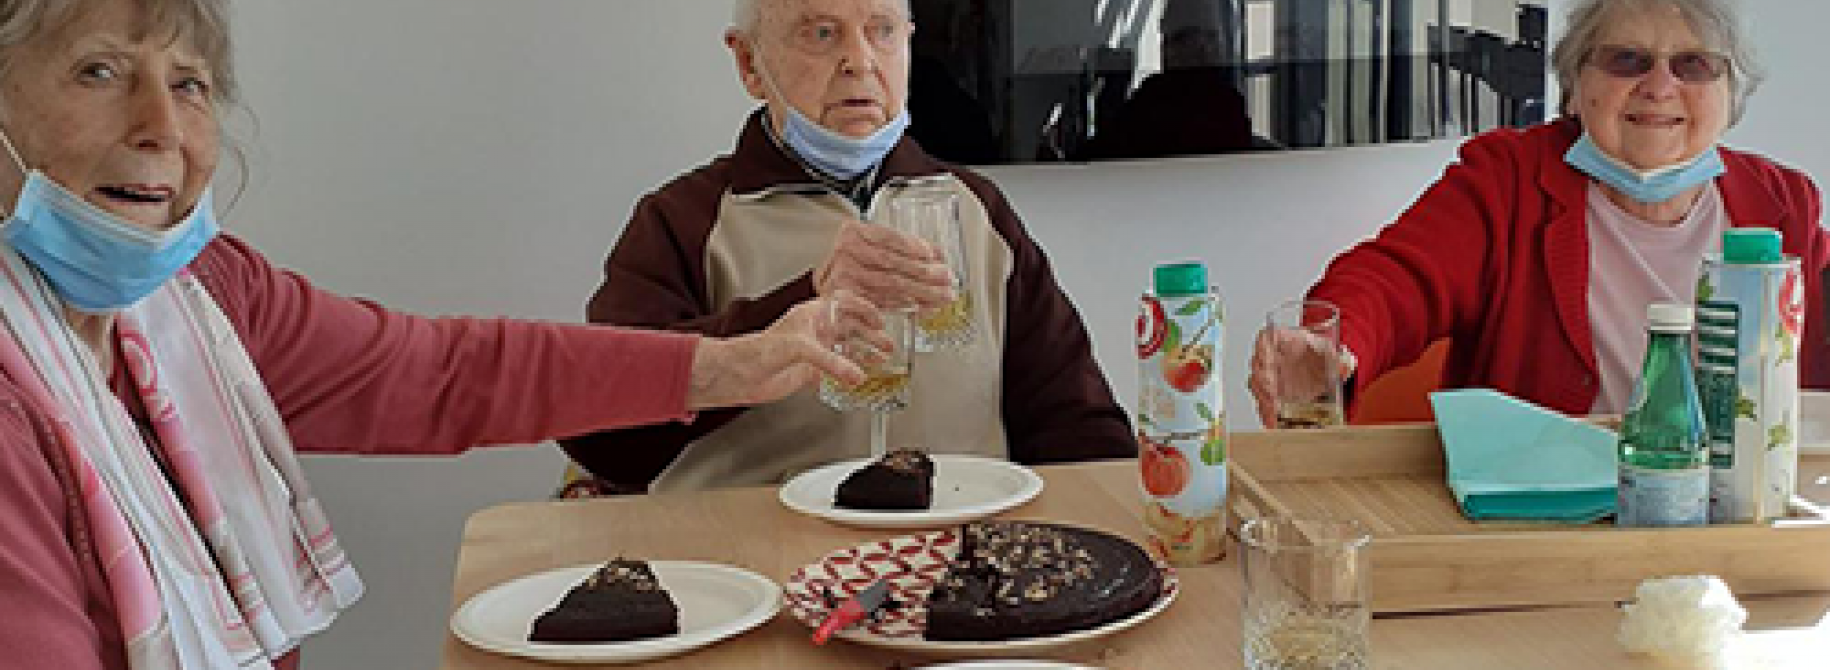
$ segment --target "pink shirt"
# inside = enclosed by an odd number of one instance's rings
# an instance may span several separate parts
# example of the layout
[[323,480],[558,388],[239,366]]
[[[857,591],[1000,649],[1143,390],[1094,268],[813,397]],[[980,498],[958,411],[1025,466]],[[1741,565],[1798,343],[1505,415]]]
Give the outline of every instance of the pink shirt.
[[1588,286],[1588,310],[1593,332],[1601,388],[1590,411],[1597,414],[1620,414],[1625,411],[1642,368],[1647,339],[1646,318],[1647,306],[1659,301],[1692,304],[1704,254],[1719,252],[1722,233],[1731,226],[1718,189],[1711,183],[1686,216],[1674,226],[1655,225],[1626,212],[1607,197],[1599,185],[1591,186],[1587,200],[1592,280]]
[[[211,244],[191,267],[227,314],[263,376],[299,452],[448,455],[481,443],[522,442],[687,418],[686,391],[696,337],[591,326],[464,318],[433,319],[410,316],[317,290],[296,274],[275,268],[241,241],[226,235]],[[13,380],[0,375],[0,612],[10,613],[0,632],[0,669],[125,670],[120,632],[80,509],[71,497],[70,469],[46,427],[46,414],[26,401]]]

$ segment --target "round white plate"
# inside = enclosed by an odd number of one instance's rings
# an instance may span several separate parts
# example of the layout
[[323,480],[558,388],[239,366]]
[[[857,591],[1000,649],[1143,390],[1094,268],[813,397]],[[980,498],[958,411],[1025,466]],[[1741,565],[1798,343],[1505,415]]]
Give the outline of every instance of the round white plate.
[[679,634],[618,643],[588,644],[531,643],[527,639],[534,618],[556,605],[564,594],[602,564],[592,564],[561,568],[519,578],[491,588],[470,598],[451,618],[450,629],[460,640],[486,651],[558,663],[636,663],[679,654],[740,634],[771,619],[780,609],[782,603],[779,585],[756,573],[732,566],[700,562],[650,561],[650,566],[679,609]]
[[823,621],[835,602],[844,602],[880,579],[889,581],[897,607],[883,611],[867,622],[837,633],[835,637],[862,644],[921,654],[942,654],[968,658],[1021,657],[1114,634],[1141,624],[1164,611],[1179,594],[1179,580],[1168,564],[1156,563],[1163,574],[1162,595],[1147,608],[1128,617],[1092,628],[1055,635],[985,642],[930,641],[923,638],[926,616],[925,601],[951,560],[959,552],[959,532],[951,529],[904,536],[835,551],[793,573],[784,585],[789,615],[811,628]]
[[832,501],[838,485],[853,472],[869,463],[869,458],[831,464],[801,473],[780,487],[777,497],[789,509],[843,525],[868,528],[932,528],[954,525],[995,515],[1027,503],[1041,492],[1044,481],[1030,468],[1004,460],[975,456],[938,454],[931,457],[935,464],[933,503],[930,509],[923,511],[864,511],[835,508]]
[[1088,666],[1053,661],[1033,660],[1016,660],[990,660],[972,661],[923,666],[924,670],[1096,670]]

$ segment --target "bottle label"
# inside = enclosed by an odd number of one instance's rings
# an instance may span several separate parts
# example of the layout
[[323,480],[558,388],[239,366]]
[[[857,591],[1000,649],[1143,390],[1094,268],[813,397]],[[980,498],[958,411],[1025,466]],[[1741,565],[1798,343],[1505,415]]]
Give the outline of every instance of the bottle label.
[[1173,563],[1185,565],[1215,561],[1225,556],[1226,439],[1220,375],[1222,319],[1217,292],[1188,296],[1143,296],[1137,324],[1140,398],[1137,419],[1140,454],[1139,463],[1144,499],[1144,520],[1152,549]]
[[1633,527],[1699,526],[1709,523],[1709,468],[1703,467],[1681,470],[1659,470],[1623,465],[1619,473],[1617,525]]
[[1754,265],[1727,264],[1713,256],[1705,260],[1698,283],[1698,385],[1710,435],[1712,493],[1711,520],[1716,523],[1758,523],[1784,516],[1795,489],[1797,470],[1798,405],[1800,336],[1805,322],[1805,284],[1798,259],[1787,258],[1784,262]]
[[1710,465],[1718,473],[1726,472],[1734,466],[1734,445],[1735,419],[1740,399],[1738,372],[1740,307],[1732,302],[1704,300],[1697,305],[1697,384],[1708,432]]

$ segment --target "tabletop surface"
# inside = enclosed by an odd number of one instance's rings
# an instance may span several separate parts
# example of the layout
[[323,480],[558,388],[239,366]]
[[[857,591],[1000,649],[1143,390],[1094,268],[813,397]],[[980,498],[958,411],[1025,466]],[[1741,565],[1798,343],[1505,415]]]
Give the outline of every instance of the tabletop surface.
[[[646,559],[706,561],[746,567],[781,583],[798,568],[831,551],[906,532],[847,529],[788,510],[777,501],[773,487],[579,501],[510,504],[477,512],[467,524],[454,579],[453,612],[474,594],[515,578],[560,567],[604,561],[619,555]],[[1374,669],[1671,668],[1622,651],[1615,639],[1621,616],[1614,608],[1571,608],[1377,618],[1372,625]],[[1242,668],[1239,560],[1233,555],[1219,563],[1181,569],[1182,595],[1165,613],[1133,630],[1045,654],[1048,658],[1116,669]],[[809,642],[809,630],[784,612],[758,629],[689,654],[639,667],[714,669],[728,668],[905,668],[952,659],[916,656],[837,641],[819,648]],[[1040,497],[1003,518],[1058,521],[1105,529],[1140,541],[1143,531],[1135,463],[1120,461],[1038,468],[1048,484]],[[1749,647],[1779,668],[1830,666],[1830,595],[1805,595],[1750,600]],[[500,670],[556,667],[480,651],[448,635],[442,668]],[[1828,486],[1830,480],[1814,473],[1811,485]]]

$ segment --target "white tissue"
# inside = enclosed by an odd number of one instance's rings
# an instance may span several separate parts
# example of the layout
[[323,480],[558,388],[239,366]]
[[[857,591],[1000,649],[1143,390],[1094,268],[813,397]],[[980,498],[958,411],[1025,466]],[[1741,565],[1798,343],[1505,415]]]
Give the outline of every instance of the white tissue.
[[1701,663],[1708,667],[1726,667],[1726,654],[1730,644],[1740,637],[1747,613],[1723,581],[1714,576],[1689,576],[1652,579],[1641,583],[1636,590],[1636,602],[1626,605],[1626,614],[1619,632],[1619,641],[1629,651],[1654,655],[1677,661]]

